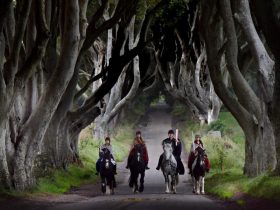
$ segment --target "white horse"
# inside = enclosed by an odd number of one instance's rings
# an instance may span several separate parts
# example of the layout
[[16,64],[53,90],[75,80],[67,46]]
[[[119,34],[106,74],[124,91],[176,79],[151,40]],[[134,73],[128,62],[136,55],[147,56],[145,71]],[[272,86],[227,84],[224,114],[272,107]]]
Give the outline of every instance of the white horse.
[[[172,144],[166,143],[163,146],[164,151],[163,156],[163,160],[161,165],[161,169],[163,173],[165,179],[166,187],[166,193],[170,193],[171,192],[175,194],[176,192],[176,186],[178,182],[178,175],[176,174],[177,166],[177,162],[175,158],[172,153],[173,151]],[[171,179],[169,177],[170,175]]]

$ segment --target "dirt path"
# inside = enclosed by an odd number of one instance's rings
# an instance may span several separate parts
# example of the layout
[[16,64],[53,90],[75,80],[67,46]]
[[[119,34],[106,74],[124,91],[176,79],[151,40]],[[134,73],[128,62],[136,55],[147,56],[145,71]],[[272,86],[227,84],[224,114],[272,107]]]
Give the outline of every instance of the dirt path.
[[[188,173],[180,177],[179,185],[177,187],[177,195],[165,194],[165,186],[162,172],[155,169],[157,164],[158,158],[162,152],[161,141],[167,137],[167,132],[171,127],[171,118],[166,105],[162,104],[150,109],[147,116],[149,116],[148,123],[144,126],[139,125],[139,129],[141,129],[143,137],[146,142],[150,159],[149,165],[150,169],[146,171],[145,182],[145,189],[143,193],[139,194],[133,194],[127,183],[129,172],[125,167],[125,163],[118,164],[118,173],[117,177],[118,187],[114,196],[104,196],[100,194],[99,185],[92,185],[84,186],[78,189],[73,190],[69,193],[61,196],[37,198],[34,200],[30,199],[22,201],[21,208],[16,208],[18,206],[8,205],[4,208],[0,205],[1,209],[10,210],[23,209],[34,210],[38,209],[42,210],[45,209],[52,210],[57,209],[61,210],[82,209],[100,209],[105,210],[110,209],[122,209],[120,210],[131,209],[136,210],[141,209],[150,210],[159,209],[163,210],[168,209],[174,209],[178,210],[182,209],[213,210],[225,209],[220,202],[210,199],[206,196],[192,194]],[[187,166],[186,161],[183,165]],[[187,159],[183,157],[182,160]]]

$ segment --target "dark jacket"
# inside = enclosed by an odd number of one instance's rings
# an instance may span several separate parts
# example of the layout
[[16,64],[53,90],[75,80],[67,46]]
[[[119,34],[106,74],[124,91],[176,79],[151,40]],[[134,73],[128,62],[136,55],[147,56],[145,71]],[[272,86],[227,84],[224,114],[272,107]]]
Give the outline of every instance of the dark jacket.
[[179,139],[178,138],[178,142],[176,146],[176,142],[175,138],[171,139],[169,138],[167,138],[162,141],[162,145],[164,145],[166,143],[172,144],[173,152],[173,154],[176,159],[180,158],[182,149],[181,143]]

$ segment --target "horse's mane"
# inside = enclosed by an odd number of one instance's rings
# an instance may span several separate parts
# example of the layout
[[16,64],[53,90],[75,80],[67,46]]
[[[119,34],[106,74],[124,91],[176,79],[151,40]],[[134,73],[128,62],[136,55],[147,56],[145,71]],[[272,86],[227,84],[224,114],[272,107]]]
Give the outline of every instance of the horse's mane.
[[205,153],[205,149],[201,148],[203,147],[198,146],[195,150],[196,151],[200,154],[203,153]]
[[106,159],[110,159],[111,157],[111,153],[109,149],[105,148],[102,149],[104,153],[104,158]]

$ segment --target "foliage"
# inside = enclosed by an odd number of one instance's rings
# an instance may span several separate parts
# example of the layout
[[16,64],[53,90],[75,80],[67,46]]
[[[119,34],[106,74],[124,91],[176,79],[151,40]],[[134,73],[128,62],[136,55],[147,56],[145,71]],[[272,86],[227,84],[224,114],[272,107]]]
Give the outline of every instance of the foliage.
[[208,131],[211,130],[220,131],[223,135],[226,126],[225,125],[223,122],[224,121],[219,120],[212,122],[208,127]]
[[[38,183],[35,189],[23,192],[9,191],[0,190],[0,195],[19,196],[23,196],[37,194],[59,194],[64,193],[68,191],[74,187],[78,187],[84,184],[92,183],[96,182],[98,178],[95,174],[96,170],[95,168],[95,164],[98,158],[99,152],[98,148],[102,142],[92,139],[92,135],[91,133],[92,129],[91,125],[81,132],[80,136],[79,149],[79,155],[83,165],[73,165],[69,166],[67,170],[57,170],[53,169],[45,176],[38,179]],[[113,145],[114,156],[117,161],[121,161],[127,156],[129,149],[131,143],[133,138],[132,125],[124,125],[119,127],[115,135],[111,139],[112,147]]]
[[187,115],[186,106],[182,104],[177,101],[176,101],[173,106],[172,113],[173,116],[176,117],[180,117],[178,118],[185,117]]
[[[244,135],[242,130],[236,121],[233,117],[229,112],[221,112],[217,121],[213,123],[208,126],[200,126],[199,123],[195,122],[191,119],[184,119],[186,120],[180,127],[182,139],[184,140],[186,151],[190,151],[190,148],[195,134],[198,133],[202,134],[202,140],[207,153],[209,158],[211,162],[211,166],[212,170],[220,172],[229,170],[230,169],[242,170],[243,166],[244,166],[245,154]],[[175,103],[172,113],[174,117],[179,116],[185,115],[184,110],[184,106]],[[218,130],[223,131],[223,138],[215,138],[206,135],[209,130]]]

